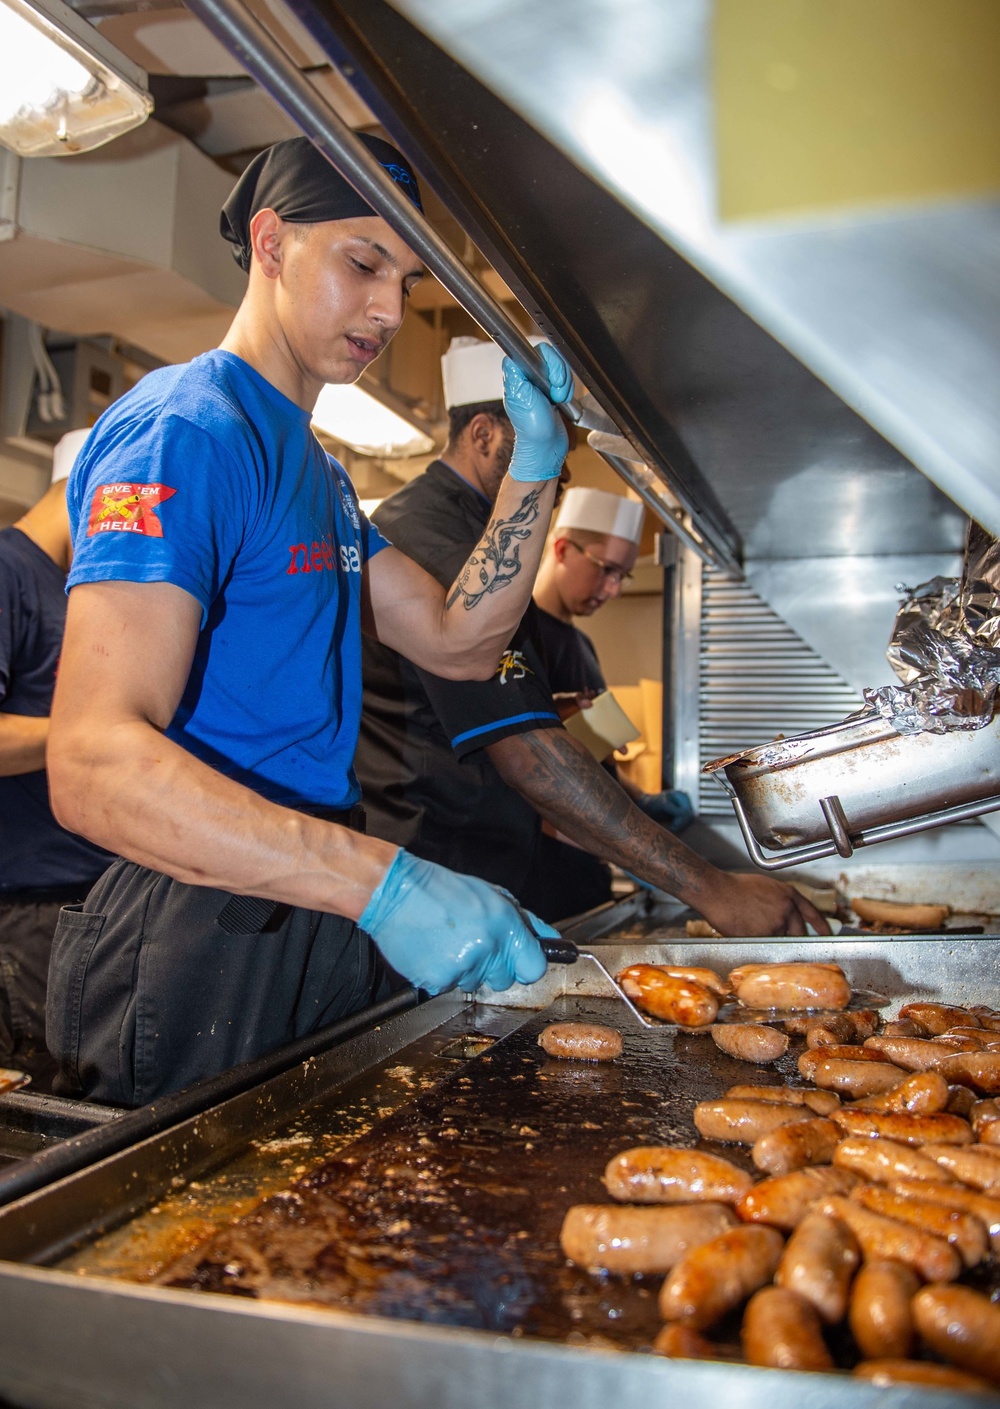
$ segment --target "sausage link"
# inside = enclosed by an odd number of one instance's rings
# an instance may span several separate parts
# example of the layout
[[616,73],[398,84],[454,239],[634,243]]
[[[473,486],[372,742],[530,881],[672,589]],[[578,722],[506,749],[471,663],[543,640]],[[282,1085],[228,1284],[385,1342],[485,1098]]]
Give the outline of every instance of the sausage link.
[[724,1000],[732,996],[732,990],[724,979],[712,969],[706,967],[692,966],[668,966],[662,966],[662,971],[671,977],[697,983],[706,988],[720,998]]
[[861,1097],[879,1094],[895,1089],[906,1079],[906,1072],[887,1062],[875,1062],[864,1060],[843,1060],[836,1058],[825,1058],[816,1063],[811,1079],[819,1088],[836,1090],[838,1094]]
[[960,1182],[985,1192],[1000,1194],[1000,1148],[993,1146],[977,1146],[962,1148],[935,1145],[926,1147],[923,1151]]
[[800,1074],[804,1079],[812,1081],[816,1070],[820,1063],[833,1059],[884,1063],[887,1059],[863,1046],[853,1045],[838,1045],[831,1047],[821,1047],[803,1052],[799,1057],[797,1065]]
[[956,1025],[977,1026],[980,1022],[969,1010],[958,1006],[927,1002],[914,1002],[902,1006],[899,1011],[899,1018],[912,1020],[932,1035],[937,1035]]
[[928,1038],[910,1038],[879,1035],[866,1039],[863,1045],[868,1050],[879,1054],[882,1060],[889,1061],[907,1071],[915,1072],[932,1069],[940,1060],[955,1054],[947,1045]]
[[775,1284],[797,1293],[810,1303],[826,1324],[835,1324],[842,1320],[846,1311],[850,1284],[860,1261],[860,1250],[855,1236],[843,1222],[819,1213],[809,1213],[800,1223],[787,1243],[775,1274]]
[[982,1145],[990,1147],[1000,1146],[1000,1122],[992,1121],[983,1126],[977,1141]]
[[925,1035],[924,1030],[911,1020],[907,1019],[896,1019],[885,1023],[882,1030],[882,1035],[888,1037],[919,1037]]
[[549,1025],[538,1034],[538,1045],[549,1055],[557,1058],[596,1061],[609,1061],[619,1056],[624,1048],[620,1032],[604,1025],[578,1022],[564,1022]]
[[935,1070],[939,1071],[948,1082],[968,1086],[981,1096],[991,1096],[1000,1093],[1000,1052],[990,1051],[952,1053],[935,1064]]
[[704,1138],[730,1143],[754,1144],[760,1136],[781,1125],[813,1119],[812,1113],[809,1108],[762,1101],[721,1099],[696,1104],[693,1114],[694,1124]]
[[946,1107],[947,1112],[967,1118],[971,1117],[976,1101],[974,1094],[970,1088],[960,1085],[949,1085],[948,1089],[949,1093],[948,1103]]
[[898,1359],[908,1357],[912,1351],[915,1339],[911,1303],[921,1283],[912,1268],[898,1261],[872,1260],[862,1266],[851,1288],[849,1311],[849,1325],[859,1349],[866,1360]]
[[831,1113],[830,1118],[836,1122],[846,1136],[881,1136],[915,1146],[938,1144],[967,1144],[972,1142],[972,1132],[968,1122],[959,1117],[942,1113],[926,1115],[916,1115],[905,1112],[873,1112],[842,1108]]
[[697,1359],[715,1359],[715,1350],[711,1343],[693,1329],[680,1323],[671,1323],[662,1327],[653,1342],[652,1348],[655,1353],[672,1358]]
[[942,1168],[932,1159],[910,1146],[882,1137],[856,1137],[842,1141],[835,1150],[831,1161],[835,1166],[853,1171],[868,1182],[890,1184],[901,1178],[917,1181],[941,1182]]
[[981,1027],[975,1028],[967,1026],[956,1026],[941,1034],[938,1040],[949,1041],[958,1038],[966,1039],[973,1044],[972,1050],[981,1050],[988,1047],[995,1036]]
[[921,1290],[914,1299],[913,1308],[915,1324],[921,1336],[934,1353],[966,1370],[981,1376],[995,1384],[1000,1382],[1000,1310],[985,1296],[967,1287],[930,1286]]
[[749,1008],[798,1010],[819,1009],[839,1010],[847,1007],[851,997],[850,985],[839,966],[802,963],[748,965],[732,971],[728,978],[742,1004]]
[[986,1229],[994,1256],[1000,1255],[1000,1199],[968,1188],[960,1183],[943,1181],[935,1183],[902,1179],[889,1186],[896,1192],[912,1197],[919,1197],[938,1204],[972,1214],[982,1222]]
[[773,1027],[762,1024],[742,1024],[714,1024],[711,1029],[711,1035],[716,1045],[723,1051],[739,1060],[759,1064],[765,1064],[776,1060],[788,1050],[789,1036]]
[[743,1221],[765,1223],[787,1231],[795,1228],[812,1207],[831,1195],[846,1195],[861,1182],[859,1177],[850,1171],[827,1166],[808,1168],[783,1176],[763,1180],[751,1188],[736,1207],[737,1216]]
[[616,976],[616,980],[631,999],[654,1016],[684,1027],[702,1027],[711,1024],[717,1015],[719,1003],[716,995],[703,985],[690,980],[673,977],[657,966],[639,964],[628,967]]
[[591,1272],[605,1271],[624,1274],[643,1273],[665,1273],[692,1248],[715,1237],[736,1223],[732,1211],[722,1204],[705,1203],[678,1207],[627,1207],[616,1205],[575,1205],[567,1211],[560,1234],[562,1250],[568,1259]]
[[652,1146],[642,1146],[627,1150],[613,1158],[606,1167],[603,1181],[611,1197],[622,1202],[670,1204],[698,1202],[737,1203],[753,1184],[752,1176],[721,1157],[701,1151]]
[[871,1211],[851,1198],[832,1196],[818,1205],[821,1211],[846,1223],[857,1238],[865,1260],[898,1260],[910,1266],[926,1281],[950,1281],[958,1277],[962,1269],[960,1256],[946,1241],[922,1230]]
[[741,1336],[745,1360],[752,1365],[784,1369],[821,1371],[833,1369],[833,1362],[825,1343],[819,1318],[811,1303],[784,1287],[763,1287],[751,1299],[744,1314]]
[[938,1072],[914,1073],[900,1082],[898,1086],[883,1093],[857,1101],[851,1108],[892,1112],[908,1112],[912,1114],[933,1114],[943,1111],[949,1106],[949,1085]]
[[977,1266],[985,1257],[988,1243],[986,1226],[973,1214],[947,1208],[918,1196],[902,1195],[888,1188],[876,1186],[864,1186],[853,1191],[851,1197],[872,1211],[910,1224],[943,1239],[956,1249],[966,1267]]
[[808,1166],[829,1164],[840,1138],[839,1129],[832,1121],[823,1117],[780,1127],[760,1137],[753,1146],[752,1158],[756,1167],[772,1175],[783,1175]]
[[[992,1098],[984,1098],[978,1100],[974,1100],[969,1112],[969,1118],[976,1138],[981,1140],[984,1128],[993,1123],[1000,1122],[1000,1102]],[[969,1093],[969,1087],[960,1087],[956,1089]]]
[[725,1093],[726,1098],[757,1100],[793,1105],[804,1105],[818,1115],[826,1115],[841,1104],[839,1097],[833,1092],[783,1086],[761,1086],[739,1085],[729,1088]]
[[665,1321],[683,1321],[698,1331],[711,1326],[773,1278],[784,1244],[781,1234],[771,1227],[746,1225],[729,1231],[693,1250],[677,1263],[662,1285],[659,1297],[659,1311]]
[[901,1385],[921,1385],[970,1393],[992,1393],[992,1386],[984,1379],[953,1367],[926,1361],[899,1359],[885,1359],[861,1362],[853,1370],[853,1376],[868,1381],[877,1387],[889,1387]]

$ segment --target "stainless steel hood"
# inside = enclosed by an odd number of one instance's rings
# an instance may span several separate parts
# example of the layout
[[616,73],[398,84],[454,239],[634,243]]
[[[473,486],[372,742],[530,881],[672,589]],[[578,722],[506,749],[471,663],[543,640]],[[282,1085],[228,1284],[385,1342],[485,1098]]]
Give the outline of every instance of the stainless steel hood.
[[[573,83],[626,91],[629,75],[613,65],[620,47],[608,38],[644,17],[669,73],[670,33],[691,7],[587,5],[570,13],[561,6],[385,4],[383,0],[294,0],[294,11],[341,67],[542,327],[554,331],[589,385],[619,423],[657,445],[690,486],[704,513],[727,525],[747,560],[950,553],[962,545],[964,516],[895,446],[694,263],[690,248],[683,253],[588,173],[579,144],[566,156],[580,111],[566,96]],[[494,93],[516,74],[518,95],[531,88],[534,99],[530,125]],[[462,54],[461,65],[399,12],[401,7]],[[659,192],[673,180],[673,167],[645,163]],[[589,58],[581,57],[580,33],[588,34]],[[489,69],[490,88],[471,75]]]

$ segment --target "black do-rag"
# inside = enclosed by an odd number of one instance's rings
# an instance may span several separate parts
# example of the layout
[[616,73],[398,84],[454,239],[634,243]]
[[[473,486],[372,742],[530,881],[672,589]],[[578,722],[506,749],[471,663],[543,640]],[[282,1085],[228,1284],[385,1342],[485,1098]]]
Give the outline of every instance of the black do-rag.
[[[256,156],[243,173],[223,207],[220,217],[220,234],[233,245],[234,258],[248,273],[251,261],[250,222],[261,209],[271,209],[291,223],[315,223],[375,215],[371,207],[304,136],[279,142]],[[376,136],[357,134],[368,149],[419,210],[422,206],[416,177],[408,162],[394,146]]]

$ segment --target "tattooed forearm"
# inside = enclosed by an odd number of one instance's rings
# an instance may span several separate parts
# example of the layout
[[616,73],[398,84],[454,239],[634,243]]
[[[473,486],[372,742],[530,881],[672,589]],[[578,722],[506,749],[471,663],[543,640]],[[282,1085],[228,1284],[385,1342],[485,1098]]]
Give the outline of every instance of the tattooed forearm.
[[607,862],[612,862],[671,894],[684,898],[701,888],[711,867],[637,808],[614,779],[585,748],[562,729],[544,729],[510,737],[488,747],[488,755],[504,781],[527,799],[540,815],[578,845]]
[[446,602],[448,609],[461,599],[466,610],[472,610],[488,593],[493,593],[510,584],[522,569],[518,543],[530,536],[532,526],[539,517],[539,499],[545,485],[539,485],[524,497],[518,509],[507,517],[491,519],[482,537],[453,585]]

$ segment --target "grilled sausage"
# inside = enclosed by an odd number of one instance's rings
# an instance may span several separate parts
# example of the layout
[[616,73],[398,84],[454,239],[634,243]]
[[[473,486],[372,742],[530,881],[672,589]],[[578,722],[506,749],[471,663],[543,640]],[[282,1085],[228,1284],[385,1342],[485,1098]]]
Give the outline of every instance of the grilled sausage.
[[896,1260],[911,1266],[925,1281],[952,1281],[961,1273],[962,1265],[959,1255],[946,1241],[913,1226],[871,1211],[851,1198],[833,1196],[820,1203],[819,1210],[846,1223],[857,1238],[865,1260]]
[[716,1045],[723,1051],[739,1060],[759,1064],[765,1064],[776,1060],[788,1050],[789,1037],[775,1028],[762,1024],[715,1024],[711,1029],[711,1035]]
[[882,1060],[890,1062],[908,1071],[916,1072],[932,1069],[941,1060],[952,1055],[954,1051],[945,1044],[929,1038],[906,1038],[878,1035],[866,1039],[863,1045],[867,1050],[877,1053]]
[[960,1085],[949,1085],[948,1089],[949,1095],[946,1111],[970,1119],[977,1101],[970,1088]]
[[851,1108],[892,1112],[908,1112],[912,1114],[932,1114],[948,1109],[950,1097],[948,1083],[936,1072],[914,1073],[889,1091],[857,1101]]
[[859,1176],[847,1170],[826,1166],[808,1168],[786,1175],[764,1180],[752,1187],[736,1207],[736,1214],[742,1221],[765,1223],[787,1231],[795,1228],[810,1209],[832,1195],[845,1195],[860,1183]]
[[939,1071],[948,1082],[967,1086],[983,1097],[1000,1093],[1000,1052],[984,1051],[950,1054],[935,1064],[935,1070]]
[[883,1093],[898,1087],[905,1079],[905,1072],[888,1062],[875,1062],[864,1060],[843,1060],[836,1058],[825,1058],[816,1063],[811,1078],[819,1088],[836,1090],[838,1094],[861,1097]]
[[662,1327],[653,1342],[652,1348],[655,1353],[673,1358],[696,1359],[715,1359],[715,1350],[711,1343],[690,1327],[679,1323],[671,1323]]
[[824,1341],[819,1317],[810,1302],[783,1287],[763,1287],[751,1299],[744,1314],[741,1336],[745,1360],[751,1365],[794,1370],[828,1370],[833,1368],[833,1362]]
[[941,1182],[942,1170],[936,1162],[912,1147],[886,1138],[857,1137],[844,1140],[835,1149],[831,1162],[837,1167],[851,1170],[868,1182],[890,1184],[902,1178],[916,1181]]
[[887,1059],[863,1046],[853,1045],[839,1045],[831,1047],[823,1047],[805,1051],[799,1056],[797,1064],[800,1075],[807,1080],[812,1081],[815,1071],[822,1061],[837,1060],[866,1061],[884,1063]]
[[628,1207],[617,1205],[575,1205],[567,1211],[560,1234],[562,1250],[568,1259],[591,1272],[605,1271],[624,1274],[667,1272],[692,1248],[715,1237],[736,1223],[732,1210],[721,1204],[704,1203],[679,1207]]
[[937,1162],[942,1168],[962,1183],[985,1192],[1000,1194],[1000,1147],[979,1145],[965,1148],[934,1145],[928,1146],[922,1151]]
[[905,1358],[911,1354],[915,1339],[911,1302],[921,1283],[912,1268],[898,1261],[875,1260],[867,1262],[861,1267],[851,1289],[849,1312],[849,1324],[858,1347],[865,1359],[873,1360]]
[[877,1387],[887,1387],[915,1384],[970,1393],[992,1393],[992,1386],[984,1379],[953,1367],[926,1361],[902,1359],[885,1359],[860,1362],[852,1372],[854,1377],[868,1381]]
[[978,1266],[986,1254],[988,1238],[985,1226],[979,1218],[970,1213],[947,1208],[918,1196],[902,1195],[884,1187],[874,1186],[863,1186],[853,1191],[851,1197],[872,1211],[912,1225],[943,1239],[956,1249],[966,1267]]
[[949,913],[948,906],[928,904],[906,904],[898,902],[859,897],[850,899],[849,905],[859,919],[867,923],[897,925],[905,928],[929,930],[938,929]]
[[844,1223],[819,1213],[811,1213],[806,1215],[791,1236],[781,1257],[774,1279],[776,1284],[800,1295],[814,1307],[822,1320],[829,1324],[837,1324],[845,1315],[850,1284],[860,1261],[860,1251],[856,1238]]
[[738,1085],[728,1089],[725,1094],[725,1098],[759,1100],[775,1103],[806,1106],[817,1115],[826,1115],[841,1104],[839,1097],[833,1092],[783,1086],[760,1086]]
[[971,1189],[957,1182],[933,1182],[901,1179],[889,1186],[896,1192],[911,1197],[919,1197],[938,1204],[972,1214],[981,1221],[986,1229],[994,1256],[1000,1254],[1000,1199]]
[[690,980],[674,977],[656,966],[638,964],[628,967],[616,976],[616,980],[631,999],[652,1015],[677,1025],[696,1028],[706,1026],[713,1022],[717,1014],[719,1003],[717,996],[703,985]]
[[762,1101],[721,1099],[699,1103],[695,1106],[693,1116],[695,1126],[704,1138],[730,1143],[754,1144],[760,1136],[781,1125],[813,1119],[813,1115],[809,1108]]
[[779,963],[764,965],[745,965],[730,972],[728,980],[736,992],[739,1002],[750,1008],[803,1010],[814,1009],[840,1010],[847,1007],[851,997],[850,986],[842,970],[835,964]]
[[[991,1124],[1000,1122],[1000,1103],[991,1097],[973,1101],[969,1113],[969,1118],[976,1138],[981,1140],[984,1129]],[[965,1087],[956,1088],[969,1095],[969,1088]]]
[[988,1047],[995,1039],[996,1035],[992,1034],[981,1027],[975,1028],[963,1025],[959,1025],[940,1034],[938,1040],[947,1041],[957,1038],[967,1039],[973,1043],[975,1050],[981,1050]]
[[619,1201],[646,1204],[654,1203],[663,1204],[701,1202],[736,1204],[753,1184],[752,1176],[721,1157],[700,1151],[653,1146],[631,1148],[614,1157],[607,1165],[603,1181],[611,1197]]
[[732,996],[732,990],[724,979],[712,969],[706,967],[692,966],[680,967],[679,966],[659,966],[668,976],[697,983],[706,988],[720,998],[724,1000]]
[[829,1164],[841,1137],[838,1127],[829,1119],[818,1117],[813,1119],[780,1127],[760,1137],[753,1146],[752,1159],[756,1167],[772,1175],[783,1175],[808,1166]]
[[916,1326],[921,1336],[934,1353],[966,1370],[982,1376],[994,1384],[1000,1382],[1000,1310],[985,1296],[967,1287],[930,1286],[921,1290],[913,1300],[913,1313]]
[[830,1118],[836,1122],[846,1136],[880,1136],[915,1146],[938,1144],[966,1144],[972,1142],[972,1131],[967,1122],[959,1117],[943,1113],[916,1115],[905,1112],[874,1112],[842,1108],[831,1113]]
[[925,1035],[924,1030],[917,1024],[909,1019],[895,1019],[884,1024],[881,1035],[889,1037],[921,1037]]
[[808,1048],[826,1045],[849,1044],[861,1041],[875,1032],[878,1025],[878,1014],[873,1010],[858,1010],[815,1016],[791,1018],[785,1020],[785,1028],[791,1034],[805,1037]]
[[575,1022],[563,1022],[552,1024],[543,1029],[538,1036],[538,1044],[548,1055],[558,1058],[592,1061],[609,1061],[619,1056],[623,1048],[622,1037],[615,1029],[598,1024]]
[[698,1331],[711,1326],[773,1278],[784,1244],[781,1234],[771,1227],[746,1225],[729,1231],[693,1250],[677,1263],[662,1285],[658,1303],[661,1316],[667,1321],[683,1321]]
[[976,1026],[978,1019],[966,1009],[957,1006],[928,1002],[912,1002],[901,1007],[898,1016],[902,1019],[910,1019],[932,1035],[937,1035],[956,1025]]

